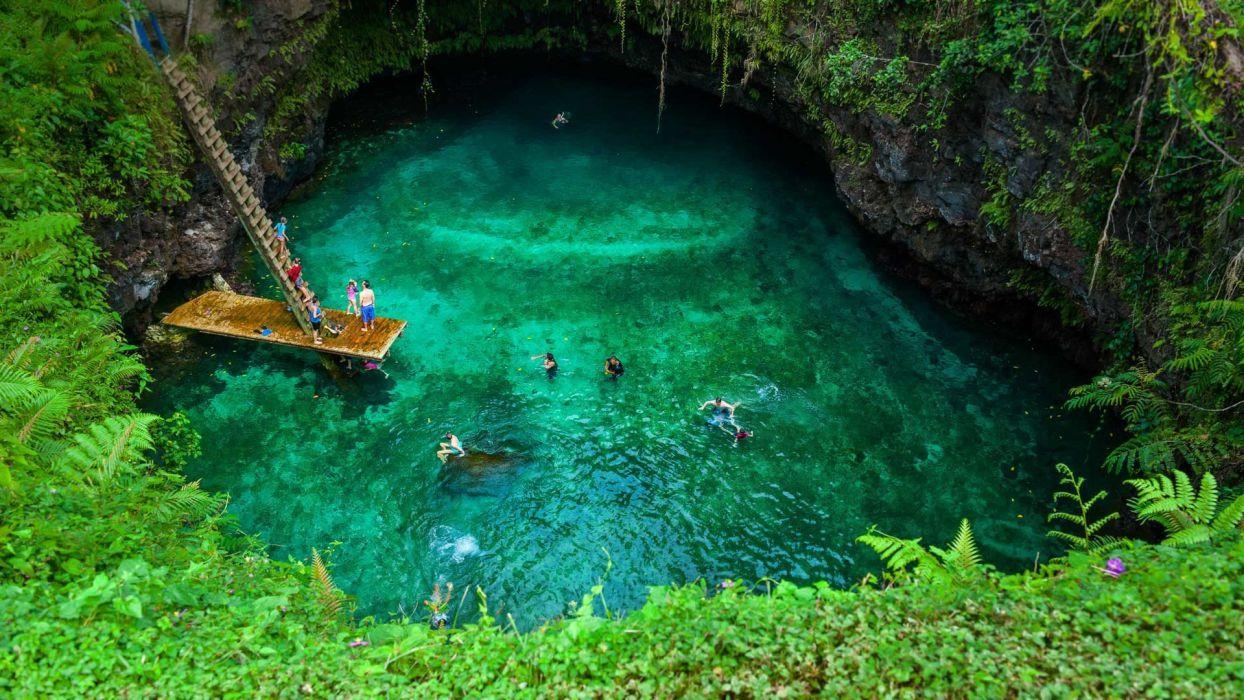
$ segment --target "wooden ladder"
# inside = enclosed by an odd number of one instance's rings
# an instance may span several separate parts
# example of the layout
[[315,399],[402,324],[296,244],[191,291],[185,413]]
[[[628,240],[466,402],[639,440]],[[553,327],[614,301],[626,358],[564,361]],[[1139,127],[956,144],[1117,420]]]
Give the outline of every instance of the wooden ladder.
[[[229,203],[270,272],[277,281],[298,324],[306,334],[312,334],[309,316],[301,293],[287,276],[286,271],[290,265],[288,241],[284,253],[280,254],[273,224],[223,138],[216,128],[212,114],[197,89],[171,57],[167,56],[159,62],[160,69],[172,89],[176,101],[192,136],[210,168],[223,189]],[[309,298],[313,295],[304,278],[303,284]]]

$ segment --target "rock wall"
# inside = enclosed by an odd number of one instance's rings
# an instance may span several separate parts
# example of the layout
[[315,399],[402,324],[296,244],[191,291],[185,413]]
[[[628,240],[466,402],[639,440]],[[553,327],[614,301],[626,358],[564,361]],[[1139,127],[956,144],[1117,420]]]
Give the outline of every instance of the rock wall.
[[[156,0],[146,3],[156,13],[174,54],[188,52],[197,58],[196,77],[214,107],[218,127],[229,139],[238,163],[267,202],[280,201],[296,182],[310,175],[320,154],[312,148],[299,162],[282,163],[261,136],[274,106],[272,98],[256,88],[267,76],[276,81],[290,78],[309,57],[302,51],[279,56],[272,50],[293,40],[328,10],[329,0],[270,0],[244,3],[237,13],[215,0]],[[111,305],[122,314],[127,330],[139,337],[145,330],[162,289],[171,281],[207,278],[217,272],[234,273],[245,240],[244,233],[207,167],[197,162],[191,169],[192,199],[161,214],[134,216],[97,235],[101,246],[120,264],[113,266],[108,292]],[[322,144],[323,118],[310,124],[311,145]],[[187,10],[191,20],[186,32]]]
[[[864,228],[884,243],[879,254],[894,270],[914,278],[952,304],[976,314],[1022,327],[1035,335],[1057,339],[1075,360],[1092,363],[1091,328],[1113,325],[1125,312],[1114,299],[1088,293],[1084,254],[1048,215],[1018,210],[1005,228],[990,223],[981,216],[981,205],[991,196],[983,184],[988,160],[1005,173],[1005,190],[1018,201],[1029,197],[1045,172],[1057,177],[1062,148],[1055,144],[1035,145],[1029,134],[1070,133],[1076,124],[1079,96],[1069,80],[1052,79],[1050,91],[1039,96],[1013,91],[996,76],[980,79],[954,107],[948,124],[934,134],[922,131],[914,121],[803,103],[789,67],[761,64],[744,83],[727,90],[727,100],[794,134],[824,155],[833,170],[839,195]],[[298,182],[310,176],[322,152],[326,104],[315,106],[306,117],[306,157],[293,164],[275,157],[279,144],[265,143],[262,131],[275,102],[270,93],[246,99],[265,78],[279,82],[289,79],[307,58],[302,53],[289,62],[272,50],[290,41],[328,10],[328,0],[257,0],[246,4],[246,16],[221,11],[215,2],[195,2],[188,35],[185,29],[186,2],[161,0],[154,5],[175,48],[185,45],[200,58],[199,80],[212,96],[222,132],[231,135],[235,156],[270,206],[281,201]],[[194,201],[162,217],[138,219],[119,229],[106,244],[126,266],[113,286],[113,303],[137,330],[145,324],[161,287],[171,279],[199,277],[234,267],[241,231],[205,168],[196,169]],[[625,53],[607,33],[615,22],[603,5],[579,20],[589,39],[588,54],[657,74],[661,64],[661,46],[657,38],[636,31]],[[1089,321],[1080,334],[1064,328],[1057,312],[1041,308],[1010,284],[1015,269],[1039,269],[1082,309]],[[710,65],[703,52],[682,50],[675,41],[669,55],[666,80],[718,93],[719,69]],[[826,119],[840,135],[872,147],[866,160],[844,150],[825,130]]]
[[[836,145],[820,123],[814,123],[795,85],[793,71],[781,66],[761,65],[744,84],[727,89],[726,102],[757,114],[796,136],[823,155],[833,171],[838,195],[864,228],[883,242],[878,254],[893,271],[916,280],[950,305],[1038,337],[1055,340],[1071,359],[1088,367],[1096,362],[1092,335],[1096,329],[1113,327],[1128,312],[1119,301],[1103,293],[1089,294],[1085,254],[1051,216],[1020,210],[1005,229],[989,223],[981,214],[981,207],[991,196],[984,185],[986,160],[994,162],[1005,175],[1005,189],[1017,202],[1029,198],[1046,172],[1059,181],[1063,147],[1033,144],[1030,134],[1072,133],[1083,97],[1065,81],[1053,81],[1049,92],[1039,96],[1013,91],[998,76],[986,76],[955,108],[947,125],[934,133],[923,132],[915,121],[811,105],[816,117],[830,120],[840,133],[872,147],[870,156],[862,163]],[[1016,269],[1032,269],[1048,276],[1084,314],[1085,325],[1068,329],[1058,311],[1041,307],[1011,283]],[[720,91],[720,69],[709,65],[703,53],[670,48],[665,79],[716,94]],[[662,46],[652,37],[631,43],[624,54],[614,41],[594,48],[614,60],[659,75]]]

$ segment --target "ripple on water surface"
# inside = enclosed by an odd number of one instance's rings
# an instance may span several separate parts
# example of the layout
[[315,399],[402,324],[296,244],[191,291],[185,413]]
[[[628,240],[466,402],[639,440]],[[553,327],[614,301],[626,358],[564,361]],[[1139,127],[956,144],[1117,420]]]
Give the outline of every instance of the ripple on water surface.
[[[161,376],[154,408],[187,410],[204,436],[205,453],[189,470],[208,487],[228,491],[243,526],[269,540],[279,558],[337,542],[335,578],[368,612],[415,611],[435,580],[484,586],[491,602],[527,626],[560,613],[612,565],[605,592],[612,609],[634,609],[650,585],[731,576],[848,583],[877,564],[852,540],[874,522],[890,533],[942,542],[969,516],[990,559],[1017,567],[1054,548],[1043,536],[1055,461],[1083,464],[1089,443],[1084,426],[1049,416],[1075,376],[1050,358],[982,333],[934,307],[873,268],[821,169],[784,156],[784,145],[749,123],[689,95],[677,94],[658,138],[650,86],[545,76],[526,79],[469,109],[450,108],[380,133],[341,131],[331,144],[318,186],[283,211],[310,281],[333,306],[344,306],[344,281],[367,278],[377,287],[379,312],[411,323],[385,368],[341,387],[325,376],[309,354],[205,338],[201,360]],[[737,419],[756,436],[738,445],[694,409],[717,393],[743,403]],[[505,456],[486,467],[441,466],[433,452],[447,428],[470,446]],[[563,370],[550,382],[530,355],[554,351]],[[614,352],[627,364],[620,382],[605,380],[600,366]],[[548,127],[553,109],[570,109],[576,117],[566,130]]]

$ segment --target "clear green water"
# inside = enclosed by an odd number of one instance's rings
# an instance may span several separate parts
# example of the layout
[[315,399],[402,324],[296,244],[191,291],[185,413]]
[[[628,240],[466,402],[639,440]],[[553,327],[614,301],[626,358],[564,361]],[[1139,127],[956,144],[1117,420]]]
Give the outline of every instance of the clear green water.
[[[941,543],[969,516],[990,560],[1017,569],[1055,548],[1044,536],[1055,460],[1085,464],[1091,447],[1085,424],[1051,416],[1077,373],[1023,345],[999,339],[936,307],[874,267],[822,168],[790,158],[787,145],[753,123],[691,95],[675,94],[661,136],[653,134],[655,102],[650,79],[638,84],[543,76],[513,82],[470,107],[451,107],[386,128],[338,132],[315,186],[284,210],[311,283],[341,309],[347,277],[372,280],[381,314],[410,321],[386,368],[342,387],[329,378],[310,354],[226,340],[201,339],[202,356],[160,376],[152,408],[186,410],[204,436],[205,453],[189,470],[209,488],[228,491],[243,527],[273,544],[274,556],[304,556],[335,541],[335,578],[368,612],[415,611],[436,580],[485,587],[491,603],[526,627],[561,613],[613,564],[604,593],[612,610],[635,608],[651,585],[733,577],[851,583],[878,563],[852,539],[874,523],[893,533]],[[507,454],[507,463],[485,467],[442,466],[433,453],[446,429],[457,431],[469,447]],[[737,447],[695,408],[717,393],[742,404],[737,420],[757,435]],[[617,383],[605,380],[601,363],[611,352],[620,355],[628,371]],[[551,382],[530,355],[554,351],[563,369]],[[571,127],[556,132],[548,122],[558,108],[574,112]]]

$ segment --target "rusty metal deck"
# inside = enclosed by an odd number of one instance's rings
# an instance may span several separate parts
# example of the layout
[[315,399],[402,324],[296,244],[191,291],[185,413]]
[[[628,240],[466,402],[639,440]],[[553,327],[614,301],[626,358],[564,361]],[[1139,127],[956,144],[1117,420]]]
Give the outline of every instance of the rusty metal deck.
[[[316,345],[312,337],[303,332],[285,302],[218,291],[210,291],[178,307],[165,317],[162,322],[171,326],[246,340],[271,343],[363,359],[382,360],[407,324],[404,320],[376,317],[372,331],[363,332],[360,318],[339,310],[324,308],[325,330],[329,321],[344,325],[345,329],[339,337],[333,338],[322,332],[324,344]],[[273,332],[265,337],[258,332],[264,326]]]

